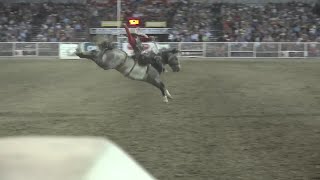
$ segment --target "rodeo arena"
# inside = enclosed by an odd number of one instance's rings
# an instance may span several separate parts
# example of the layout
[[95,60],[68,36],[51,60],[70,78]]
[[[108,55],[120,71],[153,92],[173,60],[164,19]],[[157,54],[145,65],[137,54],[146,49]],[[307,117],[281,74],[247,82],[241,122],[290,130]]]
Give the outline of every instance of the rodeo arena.
[[320,0],[103,0],[0,0],[0,180],[320,180]]

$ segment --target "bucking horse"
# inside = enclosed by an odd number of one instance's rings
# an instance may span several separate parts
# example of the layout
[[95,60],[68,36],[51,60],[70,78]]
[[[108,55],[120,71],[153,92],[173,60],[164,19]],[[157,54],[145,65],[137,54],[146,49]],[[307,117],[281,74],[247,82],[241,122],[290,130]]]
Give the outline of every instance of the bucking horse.
[[[83,44],[80,44],[76,51],[76,55],[82,58],[90,59],[96,63],[100,67],[105,70],[114,69],[118,71],[126,77],[135,80],[143,81],[151,84],[161,90],[163,101],[167,103],[168,99],[173,99],[172,96],[166,88],[160,77],[162,72],[157,70],[152,64],[145,65],[141,65],[131,57],[124,51],[114,47],[111,42],[107,41],[103,41],[97,44],[98,50],[96,51],[85,52]],[[164,65],[168,64],[171,68],[173,72],[180,72],[181,66],[179,60],[177,56],[179,51],[175,49],[165,49],[160,51],[157,55],[161,57],[161,60]]]

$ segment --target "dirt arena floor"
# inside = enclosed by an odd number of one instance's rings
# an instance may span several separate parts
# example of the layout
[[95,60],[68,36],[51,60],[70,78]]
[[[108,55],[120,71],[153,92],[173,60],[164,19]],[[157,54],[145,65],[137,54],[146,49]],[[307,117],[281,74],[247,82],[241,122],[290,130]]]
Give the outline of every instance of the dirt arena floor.
[[0,136],[23,135],[51,135],[100,136],[109,138],[121,146],[152,174],[160,180],[293,180],[320,180],[320,60],[281,60],[277,61],[269,60],[256,61],[252,60],[226,61],[197,61],[182,61],[182,71],[178,73],[168,72],[162,76],[175,99],[166,104],[161,101],[160,92],[148,84],[127,79],[115,71],[104,71],[88,60],[0,60]]

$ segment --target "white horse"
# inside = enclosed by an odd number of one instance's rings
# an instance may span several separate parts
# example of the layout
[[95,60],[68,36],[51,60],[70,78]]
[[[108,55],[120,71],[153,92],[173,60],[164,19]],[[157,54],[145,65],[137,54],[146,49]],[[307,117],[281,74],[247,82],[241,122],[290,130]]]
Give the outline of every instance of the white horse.
[[[157,71],[152,65],[139,65],[137,62],[127,55],[127,53],[119,49],[113,48],[112,43],[107,41],[103,41],[98,44],[99,51],[95,51],[87,52],[84,49],[84,43],[80,44],[78,50],[77,48],[76,54],[81,58],[85,58],[89,59],[93,61],[100,67],[105,70],[114,69],[118,71],[126,77],[131,78],[129,79],[135,80],[144,81],[149,83],[160,89],[162,96],[164,102],[168,102],[168,98],[172,99],[171,95],[160,78],[161,72]],[[172,50],[168,50],[166,51],[162,51],[160,54],[162,58],[162,62],[169,64],[173,71],[176,72],[180,71],[180,63],[177,57],[178,51]]]

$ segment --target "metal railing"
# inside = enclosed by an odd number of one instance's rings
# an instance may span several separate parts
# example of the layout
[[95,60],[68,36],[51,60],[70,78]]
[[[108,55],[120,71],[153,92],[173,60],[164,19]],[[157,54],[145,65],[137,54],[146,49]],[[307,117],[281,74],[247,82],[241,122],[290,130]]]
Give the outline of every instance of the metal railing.
[[[295,42],[265,42],[259,43],[225,42],[221,43],[215,42],[161,42],[158,44],[166,44],[173,48],[178,48],[181,52],[180,56],[185,57],[196,57],[219,58],[320,58],[320,43],[316,42],[297,43]],[[77,44],[80,42],[62,42],[58,43],[44,42],[0,42],[0,57],[59,57],[59,48],[60,44]]]

